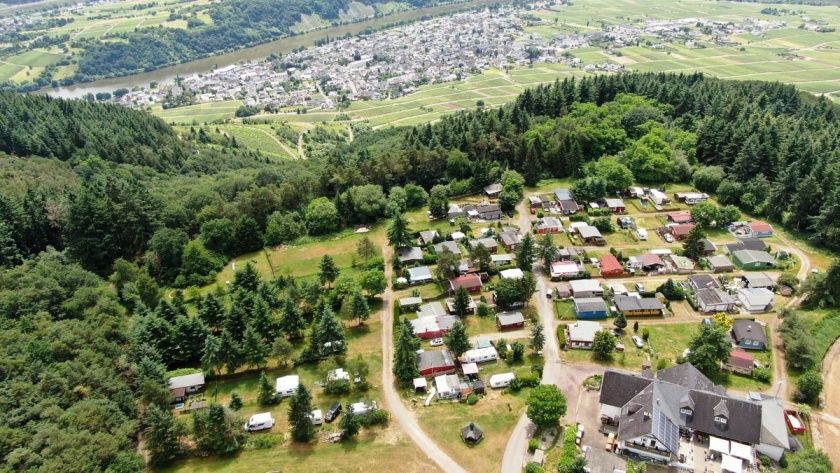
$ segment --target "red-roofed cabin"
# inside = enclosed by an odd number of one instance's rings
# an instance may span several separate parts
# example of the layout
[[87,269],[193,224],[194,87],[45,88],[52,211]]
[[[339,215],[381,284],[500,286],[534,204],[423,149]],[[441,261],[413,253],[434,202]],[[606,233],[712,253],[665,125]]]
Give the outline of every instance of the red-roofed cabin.
[[691,223],[693,220],[690,212],[686,211],[682,211],[678,212],[672,212],[667,214],[667,218],[670,223],[683,224]]
[[733,372],[747,375],[751,375],[754,368],[755,357],[742,349],[736,349],[731,351],[729,359],[726,365],[726,368]]
[[622,265],[614,255],[609,254],[604,256],[600,259],[601,271],[601,275],[604,277],[611,277],[620,276],[624,273],[624,269]]
[[772,237],[773,233],[773,230],[770,224],[760,221],[753,221],[748,224],[751,231],[751,236],[758,238]]
[[453,293],[461,287],[465,288],[469,292],[479,292],[482,287],[482,283],[481,278],[478,274],[470,273],[448,280],[449,292]]
[[694,228],[696,226],[693,224],[677,224],[669,227],[671,233],[677,240],[681,240],[685,239]]

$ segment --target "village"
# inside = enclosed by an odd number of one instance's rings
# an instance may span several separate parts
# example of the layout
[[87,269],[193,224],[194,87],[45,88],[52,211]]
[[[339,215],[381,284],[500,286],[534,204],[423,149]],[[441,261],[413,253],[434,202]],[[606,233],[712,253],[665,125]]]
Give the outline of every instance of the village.
[[[530,7],[503,7],[444,16],[347,38],[336,39],[326,44],[267,59],[226,66],[207,73],[190,75],[148,88],[138,87],[115,99],[122,105],[142,108],[159,102],[165,108],[240,99],[246,106],[275,111],[290,107],[306,110],[336,110],[353,101],[393,99],[414,92],[421,85],[460,81],[490,69],[505,70],[540,63],[560,63],[589,72],[623,73],[628,70],[624,65],[610,62],[586,63],[574,55],[576,49],[598,47],[613,55],[622,47],[644,43],[655,49],[665,48],[671,43],[700,47],[701,42],[720,45],[732,44],[730,36],[745,33],[760,34],[786,26],[786,22],[748,19],[738,24],[694,18],[671,20],[654,20],[617,26],[605,26],[602,31],[566,34],[559,31],[549,39],[527,32],[525,28],[543,25],[552,26],[530,14]],[[563,2],[550,6],[562,12]]]

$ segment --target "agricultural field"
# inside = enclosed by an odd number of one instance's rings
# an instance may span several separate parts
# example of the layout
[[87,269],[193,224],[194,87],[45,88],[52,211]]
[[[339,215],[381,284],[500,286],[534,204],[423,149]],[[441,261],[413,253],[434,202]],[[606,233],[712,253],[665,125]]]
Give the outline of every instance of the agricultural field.
[[570,6],[534,13],[545,21],[528,29],[531,33],[548,39],[560,34],[584,33],[598,31],[605,25],[638,25],[651,20],[670,20],[692,18],[738,23],[747,18],[752,18],[762,21],[785,21],[785,27],[767,31],[765,35],[741,34],[730,37],[731,45],[718,45],[710,41],[701,42],[691,47],[676,42],[663,45],[645,44],[616,48],[611,52],[595,47],[570,50],[572,54],[582,60],[584,64],[607,63],[620,64],[634,71],[675,72],[697,71],[728,79],[779,81],[794,84],[803,90],[817,94],[828,94],[837,100],[840,89],[840,32],[816,32],[799,27],[807,22],[834,28],[840,27],[840,10],[833,6],[787,5],[796,14],[772,15],[760,13],[768,4],[739,2],[711,2],[703,0],[684,0],[679,2],[618,0],[581,0]]

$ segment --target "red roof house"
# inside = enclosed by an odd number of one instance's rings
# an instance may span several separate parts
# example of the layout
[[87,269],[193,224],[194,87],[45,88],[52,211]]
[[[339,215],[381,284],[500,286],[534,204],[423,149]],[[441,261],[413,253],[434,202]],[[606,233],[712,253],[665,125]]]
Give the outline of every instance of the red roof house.
[[461,287],[465,288],[469,292],[479,292],[482,287],[482,282],[480,276],[474,273],[470,273],[448,280],[449,292],[453,293]]
[[680,211],[678,212],[672,212],[667,214],[668,221],[672,223],[682,224],[687,223],[691,223],[693,220],[690,212],[686,211]]
[[456,369],[454,359],[448,349],[436,350],[425,351],[417,355],[418,367],[421,376],[426,377],[442,374],[454,373]]
[[770,224],[760,221],[751,221],[748,225],[751,231],[752,236],[757,238],[768,237],[773,235],[773,230]]
[[673,236],[678,240],[685,239],[694,228],[696,226],[693,224],[676,224],[668,227]]
[[601,271],[601,275],[604,277],[609,277],[620,276],[625,272],[623,267],[616,257],[610,254],[604,256],[600,259]]
[[734,372],[749,375],[753,372],[755,359],[754,356],[742,349],[735,349],[731,351],[729,359],[726,365],[728,369]]

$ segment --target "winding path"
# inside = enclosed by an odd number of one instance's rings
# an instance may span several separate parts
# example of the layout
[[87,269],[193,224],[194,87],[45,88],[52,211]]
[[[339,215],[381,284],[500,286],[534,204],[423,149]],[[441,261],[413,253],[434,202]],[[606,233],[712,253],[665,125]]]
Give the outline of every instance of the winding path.
[[[445,452],[422,430],[413,414],[404,404],[395,386],[395,379],[393,373],[393,363],[394,341],[393,333],[394,313],[394,295],[390,283],[383,295],[382,337],[381,337],[383,361],[382,368],[382,383],[385,403],[392,416],[420,449],[446,473],[464,473],[468,471],[462,467]],[[394,253],[388,245],[382,248],[385,261],[390,261]],[[392,280],[392,265],[385,264],[385,274],[388,281]]]

